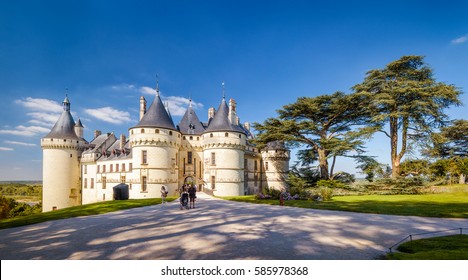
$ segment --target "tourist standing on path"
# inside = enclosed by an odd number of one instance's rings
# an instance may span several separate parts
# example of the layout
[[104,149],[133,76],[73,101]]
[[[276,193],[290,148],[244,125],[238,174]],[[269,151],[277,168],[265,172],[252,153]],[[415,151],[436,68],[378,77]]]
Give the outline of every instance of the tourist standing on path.
[[161,191],[162,204],[166,204],[167,203],[166,198],[168,194],[168,190],[167,190],[166,186],[162,185],[164,186],[161,186],[161,188],[160,193]]
[[190,204],[190,208],[195,208],[195,204],[196,192],[197,191],[195,186],[193,185],[192,184],[188,191],[189,195]]

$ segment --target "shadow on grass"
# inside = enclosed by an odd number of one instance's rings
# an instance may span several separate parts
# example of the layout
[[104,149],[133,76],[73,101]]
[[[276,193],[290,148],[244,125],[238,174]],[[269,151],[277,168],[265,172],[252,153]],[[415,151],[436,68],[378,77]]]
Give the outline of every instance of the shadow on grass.
[[[297,207],[324,210],[344,211],[366,213],[394,215],[431,217],[446,218],[468,218],[468,202],[458,201],[436,201],[432,200],[424,201],[424,197],[420,196],[413,196],[418,198],[414,200],[412,196],[402,197],[396,201],[394,198],[396,196],[389,197],[387,201],[385,196],[381,196],[376,200],[370,199],[366,200],[363,196],[358,199],[350,197],[337,197],[330,201],[324,201],[320,202],[304,200],[299,200],[285,201],[285,206]],[[279,200],[266,200],[256,199],[252,196],[243,198],[237,197],[228,198],[228,200],[261,204],[279,205]]]

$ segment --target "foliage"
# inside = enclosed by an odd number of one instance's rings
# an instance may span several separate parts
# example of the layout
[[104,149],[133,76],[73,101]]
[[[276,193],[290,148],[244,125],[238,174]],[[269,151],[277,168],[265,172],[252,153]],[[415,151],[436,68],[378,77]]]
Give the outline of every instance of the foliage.
[[428,160],[420,159],[414,159],[412,160],[406,160],[401,163],[400,170],[400,175],[402,176],[406,176],[410,175],[415,176],[425,176],[429,175],[430,171],[429,166],[430,168],[430,163]]
[[317,186],[319,187],[332,188],[330,189],[337,188],[345,188],[346,186],[343,182],[334,180],[321,180],[317,182]]
[[350,184],[354,182],[355,182],[355,176],[352,174],[345,172],[339,172],[335,174],[334,174],[332,178],[330,179],[338,181],[345,184]]
[[446,236],[415,240],[403,243],[396,249],[400,252],[391,253],[387,254],[386,259],[395,260],[468,260],[468,235],[457,234],[457,235]]
[[432,133],[430,138],[428,142],[423,150],[423,153],[429,156],[434,157],[440,157],[445,158],[454,157],[468,157],[468,120],[459,119],[461,120],[454,120],[451,125],[447,126],[441,128],[440,132],[436,133]]
[[[277,140],[288,142],[292,145],[305,148],[298,154],[304,165],[310,165],[316,158],[319,162],[320,178],[329,179],[333,174],[334,165],[337,157],[350,155],[350,153],[361,152],[364,140],[374,132],[373,128],[369,126],[370,114],[366,106],[362,106],[362,97],[358,95],[347,95],[341,92],[337,92],[333,94],[314,97],[300,97],[295,103],[283,106],[282,110],[278,110],[279,118],[268,118],[263,124],[255,123],[255,127],[258,132],[256,143],[260,148],[269,142]],[[328,162],[329,158],[333,161],[330,167]]]
[[371,193],[385,195],[408,194],[416,194],[421,193],[421,187],[423,187],[425,182],[423,178],[419,177],[410,177],[408,178],[401,177],[394,179],[390,178],[380,179],[374,182],[366,184],[365,186],[367,189],[366,193]]
[[21,202],[17,202],[17,201],[11,198],[3,197],[5,196],[0,195],[0,205],[1,209],[0,214],[0,219],[5,219],[20,216],[25,216],[30,215],[36,213],[40,213],[42,210],[42,205],[39,203],[32,206],[26,203]]
[[20,183],[1,183],[0,186],[0,194],[6,196],[34,196],[40,198],[42,194],[42,186],[40,185],[31,185]]
[[374,157],[361,155],[360,156],[356,156],[355,158],[357,162],[358,163],[357,168],[361,169],[361,173],[366,174],[366,175],[365,179],[370,182],[371,182],[378,178],[386,178],[390,177],[391,171],[390,167],[388,165],[382,164],[373,158]]
[[[447,121],[447,117],[443,110],[449,106],[462,104],[458,98],[463,92],[454,86],[438,82],[434,79],[432,71],[424,61],[422,56],[404,56],[399,59],[390,63],[383,69],[372,70],[367,73],[363,82],[352,87],[356,93],[368,99],[366,104],[372,112],[372,122],[381,127],[381,131],[389,138],[391,147],[392,177],[397,178],[400,174],[400,161],[406,153],[411,141],[427,137],[434,129],[444,125]],[[388,133],[383,129],[386,125],[389,129]]]

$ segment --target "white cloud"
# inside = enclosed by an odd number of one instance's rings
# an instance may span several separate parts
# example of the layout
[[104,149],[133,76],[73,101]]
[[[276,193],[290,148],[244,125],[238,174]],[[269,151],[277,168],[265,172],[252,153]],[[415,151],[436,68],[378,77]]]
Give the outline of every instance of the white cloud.
[[104,108],[90,109],[85,109],[85,112],[91,116],[99,120],[110,123],[115,124],[120,124],[131,121],[130,115],[129,113],[124,111],[120,111],[111,107],[102,107]]
[[20,100],[16,100],[16,103],[21,105],[29,109],[34,111],[45,112],[50,112],[59,113],[63,111],[63,109],[61,105],[57,102],[52,100],[47,99],[37,98],[28,97]]
[[4,141],[4,143],[9,144],[15,145],[26,146],[37,146],[37,144],[28,143],[15,141]]
[[156,95],[156,90],[153,88],[145,86],[143,86],[139,88],[139,92],[143,94],[154,95]]
[[124,84],[115,85],[111,86],[111,90],[112,89],[116,91],[125,91],[130,90],[132,91],[136,89],[136,87],[134,85],[130,84],[122,83]]
[[56,123],[60,116],[60,114],[56,114],[43,112],[31,112],[26,114],[34,119],[29,121],[29,123],[42,126],[51,127]]
[[452,44],[460,44],[464,43],[468,41],[468,34],[467,34],[463,36],[462,36],[451,41]]
[[6,129],[0,130],[0,134],[6,134],[20,136],[27,136],[25,137],[35,136],[39,134],[44,134],[49,133],[50,129],[38,126],[25,126],[21,125],[19,126],[18,126],[14,129]]
[[13,148],[5,147],[0,147],[0,151],[13,151],[14,149]]
[[[171,114],[171,115],[178,116],[183,116],[187,109],[189,105],[190,101],[191,100],[183,97],[173,96],[168,96],[167,98],[163,98],[163,102],[168,104],[169,110]],[[203,108],[203,104],[195,102],[192,99],[192,107],[195,109],[199,109]]]

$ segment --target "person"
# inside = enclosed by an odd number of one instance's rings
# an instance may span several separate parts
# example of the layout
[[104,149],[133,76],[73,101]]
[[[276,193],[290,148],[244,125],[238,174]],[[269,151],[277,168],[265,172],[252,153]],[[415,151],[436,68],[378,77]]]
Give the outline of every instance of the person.
[[161,188],[160,193],[161,191],[162,204],[166,204],[167,203],[166,198],[168,194],[168,190],[167,190],[166,186],[162,185],[164,186],[161,186]]
[[197,191],[195,186],[193,185],[192,184],[188,190],[190,203],[190,208],[195,208],[195,204],[196,192]]

